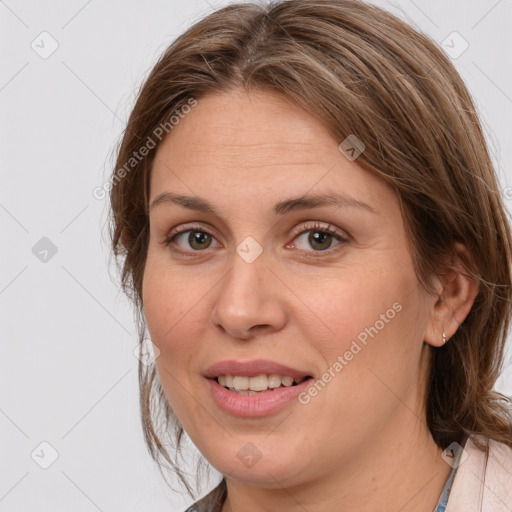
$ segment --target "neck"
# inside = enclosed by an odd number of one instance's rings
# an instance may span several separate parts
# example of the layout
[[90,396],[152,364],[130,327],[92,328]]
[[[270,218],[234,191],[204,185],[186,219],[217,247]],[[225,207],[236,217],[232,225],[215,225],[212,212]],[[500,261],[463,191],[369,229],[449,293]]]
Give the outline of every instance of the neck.
[[319,475],[312,481],[303,481],[294,485],[286,485],[286,481],[273,488],[262,488],[226,477],[228,497],[221,512],[269,512],[277,510],[285,510],[289,512],[303,512],[308,509],[317,512],[336,512],[352,510],[377,512],[395,510],[402,512],[432,512],[438,500],[451,469],[441,457],[442,450],[438,448],[426,426],[404,406],[401,419],[389,433],[384,430],[373,436],[361,451],[358,460],[342,461],[338,468],[329,468],[325,474]]

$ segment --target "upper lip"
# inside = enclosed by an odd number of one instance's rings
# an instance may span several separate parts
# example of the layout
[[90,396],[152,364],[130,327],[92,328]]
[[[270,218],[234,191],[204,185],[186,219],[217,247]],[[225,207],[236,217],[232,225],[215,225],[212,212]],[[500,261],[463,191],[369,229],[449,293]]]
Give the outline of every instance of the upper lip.
[[252,377],[264,374],[268,375],[275,374],[282,376],[290,376],[296,379],[303,378],[311,375],[311,373],[287,366],[273,361],[260,359],[246,361],[228,360],[218,362],[212,365],[205,371],[204,376],[208,378],[215,378],[220,375],[243,376]]

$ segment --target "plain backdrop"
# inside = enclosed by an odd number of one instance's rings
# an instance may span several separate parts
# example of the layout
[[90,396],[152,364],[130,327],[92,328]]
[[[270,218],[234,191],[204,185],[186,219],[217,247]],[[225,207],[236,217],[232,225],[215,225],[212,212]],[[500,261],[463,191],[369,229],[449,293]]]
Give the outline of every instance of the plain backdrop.
[[[65,0],[47,2],[10,0],[0,1],[1,66],[0,71],[0,142],[1,146],[0,224],[2,244],[0,266],[0,325],[1,341],[0,372],[0,508],[3,512],[46,511],[86,512],[103,511],[147,512],[184,510],[191,501],[188,496],[167,490],[144,446],[139,416],[135,325],[130,307],[111,277],[116,270],[109,266],[109,250],[104,232],[108,201],[94,198],[93,189],[106,181],[111,171],[111,155],[134,101],[136,90],[164,48],[192,23],[213,10],[230,2],[215,0],[107,0]],[[449,52],[477,102],[509,208],[511,200],[512,129],[511,1],[507,0],[398,0],[377,2],[426,32]],[[508,365],[497,387],[508,395],[512,395],[512,370]],[[204,492],[216,483],[214,471],[212,481],[205,483]]]

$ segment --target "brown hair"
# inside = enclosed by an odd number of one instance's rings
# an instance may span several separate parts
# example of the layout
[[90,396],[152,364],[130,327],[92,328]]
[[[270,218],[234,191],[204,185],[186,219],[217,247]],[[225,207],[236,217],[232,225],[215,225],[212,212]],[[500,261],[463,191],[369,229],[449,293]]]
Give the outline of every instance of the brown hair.
[[[400,200],[417,275],[428,291],[432,276],[441,274],[446,255],[454,254],[454,241],[469,248],[473,260],[467,263],[467,271],[479,284],[479,291],[470,313],[446,345],[432,350],[430,376],[426,392],[426,420],[435,441],[442,448],[473,433],[512,445],[512,433],[506,398],[492,389],[501,371],[510,316],[511,259],[511,234],[495,174],[472,99],[454,66],[433,41],[386,11],[356,0],[287,0],[270,2],[266,6],[249,3],[230,5],[207,16],[178,37],[161,56],[141,88],[118,150],[116,169],[120,169],[150,137],[155,143],[155,129],[192,101],[199,101],[204,94],[239,88],[278,91],[318,118],[339,142],[354,133],[366,146],[357,163],[393,186]],[[123,257],[122,288],[135,303],[141,344],[146,331],[143,320],[142,283],[149,234],[148,207],[149,178],[156,149],[152,150],[121,178],[114,172],[111,194],[111,233],[114,256]],[[190,492],[190,488],[164,441],[171,441],[178,457],[183,431],[166,400],[155,367],[138,364],[143,428],[149,451],[157,462],[167,460]]]

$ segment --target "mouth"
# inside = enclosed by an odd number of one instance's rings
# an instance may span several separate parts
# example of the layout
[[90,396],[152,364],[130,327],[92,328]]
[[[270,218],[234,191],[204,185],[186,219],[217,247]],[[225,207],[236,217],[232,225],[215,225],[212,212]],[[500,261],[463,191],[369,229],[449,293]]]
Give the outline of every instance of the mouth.
[[296,386],[305,381],[312,379],[310,375],[295,378],[287,375],[271,374],[263,374],[251,377],[242,375],[220,375],[213,378],[214,381],[228,391],[241,395],[257,395],[265,393],[274,392],[281,388],[287,388]]
[[308,388],[314,378],[314,373],[285,365],[272,360],[254,359],[252,360],[226,360],[217,362],[204,371],[203,375],[209,386],[210,395],[219,408],[230,415],[240,417],[262,417],[277,413],[284,408],[291,407],[297,400],[298,396]]
[[230,415],[242,418],[252,418],[269,416],[299,403],[299,396],[306,391],[313,381],[313,377],[307,376],[296,378],[289,376],[281,376],[277,374],[261,374],[249,377],[237,375],[220,375],[205,379],[208,384],[210,395],[218,407]]

